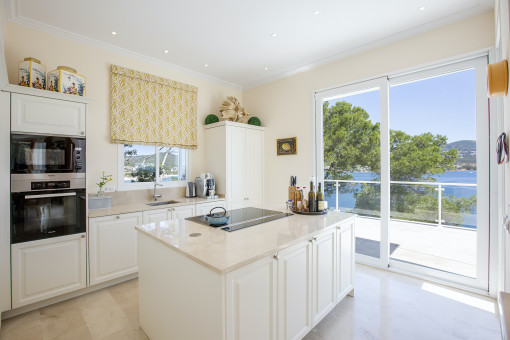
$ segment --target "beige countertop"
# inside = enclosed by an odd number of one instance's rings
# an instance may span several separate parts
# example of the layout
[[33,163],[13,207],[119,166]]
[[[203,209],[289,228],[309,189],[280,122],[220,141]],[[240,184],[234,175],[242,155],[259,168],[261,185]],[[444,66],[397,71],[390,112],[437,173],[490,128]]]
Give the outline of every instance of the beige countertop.
[[[339,212],[331,211],[325,216],[311,216],[295,215],[231,232],[203,225],[185,220],[180,226],[178,221],[166,221],[138,226],[135,228],[140,232],[147,235],[157,241],[162,243],[171,249],[221,274],[229,272],[264,257],[268,256],[299,242],[305,240],[354,216],[355,215]],[[200,233],[199,237],[189,237],[193,233]]]
[[111,208],[103,209],[88,210],[88,217],[99,217],[119,214],[152,210],[163,209],[172,207],[176,207],[188,205],[193,204],[208,203],[220,201],[224,201],[226,199],[224,197],[220,197],[217,199],[209,199],[196,197],[194,198],[189,198],[182,197],[178,198],[166,198],[158,200],[160,201],[167,201],[172,200],[180,202],[178,203],[164,205],[154,206],[147,205],[147,203],[152,203],[155,201],[132,203],[113,205]]

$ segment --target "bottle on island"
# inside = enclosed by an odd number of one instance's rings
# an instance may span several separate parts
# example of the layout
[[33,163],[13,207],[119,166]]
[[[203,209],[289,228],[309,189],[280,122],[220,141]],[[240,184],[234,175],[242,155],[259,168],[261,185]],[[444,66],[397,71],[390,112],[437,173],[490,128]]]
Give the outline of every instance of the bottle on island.
[[316,203],[316,195],[314,191],[313,177],[310,180],[310,190],[308,196],[308,204],[309,212],[316,212],[317,210]]
[[325,202],[324,195],[322,191],[321,184],[323,184],[319,182],[318,185],[318,189],[316,197],[317,204],[316,202],[317,211],[319,212],[323,212],[326,208],[325,207]]
[[305,192],[306,188],[307,187],[302,187],[301,193],[302,195],[302,207],[301,211],[303,212],[307,212],[308,210],[308,201],[304,195],[303,193]]

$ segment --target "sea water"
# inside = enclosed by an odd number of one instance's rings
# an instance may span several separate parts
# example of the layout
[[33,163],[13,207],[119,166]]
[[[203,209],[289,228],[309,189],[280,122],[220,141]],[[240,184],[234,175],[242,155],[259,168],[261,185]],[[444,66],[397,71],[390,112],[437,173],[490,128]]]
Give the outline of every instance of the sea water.
[[[450,171],[440,175],[430,176],[437,180],[431,183],[444,183],[453,184],[457,183],[468,184],[477,184],[476,171]],[[457,198],[467,198],[476,194],[476,187],[449,185],[446,184],[441,187],[445,190],[441,191],[443,195],[451,195]],[[338,208],[342,211],[347,211],[354,209],[356,201],[353,193],[347,192],[342,192],[339,188],[339,197]],[[461,214],[463,221],[462,226],[469,228],[476,228],[476,221],[477,217],[475,208],[471,213],[467,214],[465,213]],[[377,174],[372,172],[352,172],[353,180],[358,181],[377,181]],[[328,202],[328,206],[332,209],[336,209],[336,195],[334,187],[334,183],[328,182],[325,186],[332,188],[332,193],[325,192],[325,198]],[[362,185],[358,185],[354,187],[359,190]],[[376,185],[380,184],[372,184]]]

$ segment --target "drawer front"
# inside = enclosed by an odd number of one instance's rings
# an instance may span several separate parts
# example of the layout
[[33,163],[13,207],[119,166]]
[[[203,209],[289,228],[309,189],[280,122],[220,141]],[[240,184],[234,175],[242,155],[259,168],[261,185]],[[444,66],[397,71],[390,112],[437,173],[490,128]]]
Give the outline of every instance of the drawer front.
[[[225,201],[214,201],[216,202],[204,203],[196,204],[196,210],[195,212],[197,216],[205,215],[210,213],[211,209],[215,208],[216,207],[221,207],[226,208]],[[218,212],[222,211],[218,208]]]

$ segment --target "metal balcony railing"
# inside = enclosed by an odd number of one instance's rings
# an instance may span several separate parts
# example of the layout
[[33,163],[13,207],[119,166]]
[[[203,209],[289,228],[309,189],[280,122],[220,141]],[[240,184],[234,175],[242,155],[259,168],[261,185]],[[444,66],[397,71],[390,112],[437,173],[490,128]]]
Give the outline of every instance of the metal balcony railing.
[[[432,186],[436,186],[435,190],[437,191],[438,203],[438,211],[437,209],[438,217],[437,221],[438,226],[442,226],[445,222],[442,217],[442,193],[447,186],[462,187],[477,187],[477,184],[469,183],[449,183],[427,182],[418,182],[396,181],[390,181],[390,185],[394,184],[401,185],[409,185]],[[361,184],[381,184],[381,181],[351,180],[324,180],[325,183],[334,183],[336,190],[336,202],[335,207],[336,211],[339,211],[339,191],[340,183]]]

